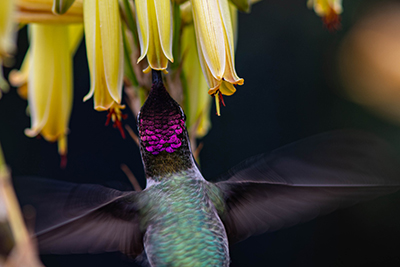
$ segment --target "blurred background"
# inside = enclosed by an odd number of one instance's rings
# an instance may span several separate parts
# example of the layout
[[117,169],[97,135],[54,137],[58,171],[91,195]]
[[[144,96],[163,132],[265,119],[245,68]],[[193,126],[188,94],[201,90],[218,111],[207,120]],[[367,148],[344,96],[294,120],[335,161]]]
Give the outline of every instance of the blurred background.
[[[389,141],[396,152],[400,152],[400,1],[364,0],[343,0],[342,29],[332,33],[325,29],[320,18],[307,8],[305,0],[265,0],[253,6],[251,14],[239,14],[239,35],[236,54],[237,73],[246,80],[234,96],[225,98],[226,107],[222,108],[220,117],[216,117],[214,105],[212,112],[212,128],[209,134],[199,141],[205,145],[200,155],[201,170],[206,179],[214,180],[238,163],[251,156],[267,152],[296,140],[329,130],[348,128],[363,129],[374,133]],[[89,77],[84,46],[80,45],[74,60],[74,103],[70,125],[68,163],[65,169],[59,169],[60,161],[56,144],[51,144],[41,139],[32,139],[24,136],[24,129],[30,127],[30,120],[25,112],[27,103],[18,96],[16,90],[12,90],[0,100],[0,139],[7,162],[11,168],[13,176],[30,175],[81,183],[98,183],[114,187],[128,186],[129,182],[119,166],[123,163],[129,167],[144,188],[145,180],[139,150],[133,140],[128,137],[123,141],[119,132],[111,127],[105,127],[106,113],[94,111],[92,100],[81,102],[89,89]],[[307,223],[273,233],[256,236],[231,246],[232,266],[399,266],[400,262],[400,192],[390,195],[324,216]],[[41,258],[47,267],[81,266],[135,266],[135,262],[119,253],[106,253],[98,255],[46,255]],[[20,67],[27,44],[26,30],[22,30],[18,41],[19,51],[15,66]],[[128,118],[125,122],[136,130],[135,118],[127,108]]]

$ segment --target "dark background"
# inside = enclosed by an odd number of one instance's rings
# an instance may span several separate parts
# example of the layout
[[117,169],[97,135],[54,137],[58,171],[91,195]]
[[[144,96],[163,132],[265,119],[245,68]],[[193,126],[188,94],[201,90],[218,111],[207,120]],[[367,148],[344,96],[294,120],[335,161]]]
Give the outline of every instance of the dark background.
[[[253,6],[251,14],[239,14],[239,37],[237,47],[236,66],[239,76],[245,78],[245,85],[238,88],[234,96],[224,98],[228,107],[222,108],[222,117],[212,116],[213,129],[201,141],[205,144],[201,156],[201,169],[206,179],[213,180],[239,162],[253,155],[266,152],[296,140],[318,133],[334,129],[351,128],[364,129],[373,132],[389,141],[398,152],[400,148],[400,130],[398,126],[386,122],[342,97],[341,87],[336,74],[336,56],[339,45],[346,33],[371,4],[384,1],[345,0],[341,31],[332,34],[324,28],[319,17],[306,7],[306,0],[265,0]],[[139,151],[135,143],[129,138],[123,140],[118,131],[110,127],[104,127],[106,113],[93,111],[93,101],[81,102],[89,89],[89,79],[84,47],[82,44],[75,57],[74,104],[70,126],[68,164],[64,171],[59,168],[60,161],[55,144],[48,143],[41,139],[29,139],[22,131],[30,126],[29,118],[25,115],[26,101],[21,100],[13,88],[0,102],[0,138],[6,159],[14,175],[33,175],[82,183],[99,183],[113,185],[128,182],[120,167],[121,162],[127,164],[144,187],[145,182]],[[396,193],[321,217],[310,222],[273,233],[252,237],[231,247],[232,266],[400,266],[400,217],[399,213],[400,193]],[[134,266],[134,262],[117,252],[97,255],[42,256],[42,260],[47,267],[58,266]],[[26,49],[26,37],[22,34],[19,40],[20,53]],[[129,117],[126,121],[132,128],[136,128],[134,116],[128,111]],[[23,59],[19,56],[16,63],[17,68]]]

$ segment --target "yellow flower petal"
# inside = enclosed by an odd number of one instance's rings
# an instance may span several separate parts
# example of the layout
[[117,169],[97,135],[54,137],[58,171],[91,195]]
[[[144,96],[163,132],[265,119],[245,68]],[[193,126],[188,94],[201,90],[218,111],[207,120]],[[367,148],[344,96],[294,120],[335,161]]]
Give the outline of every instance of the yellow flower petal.
[[121,103],[122,88],[124,59],[123,54],[123,47],[121,27],[119,8],[118,1],[112,0],[103,0],[98,6],[99,10],[101,42],[101,47],[103,54],[104,66],[105,80],[106,80],[109,93],[116,103]]
[[168,60],[164,54],[163,49],[161,43],[159,30],[155,5],[154,0],[148,0],[149,28],[149,48],[147,54],[148,63],[152,69],[159,70],[166,69],[168,64]]
[[148,50],[149,44],[149,24],[147,2],[153,0],[143,0],[139,1],[135,1],[136,12],[138,29],[138,33],[141,51],[141,54],[137,61],[138,62],[140,62],[146,55]]
[[199,59],[202,70],[205,77],[208,85],[210,88],[209,93],[210,95],[214,94],[219,87],[221,83],[221,79],[219,80],[216,79],[211,72],[211,71],[204,57],[204,56],[198,36],[200,36],[199,29],[198,31],[197,23],[194,23],[194,25],[196,36],[196,41]]
[[41,134],[47,141],[54,141],[65,136],[68,132],[68,126],[72,105],[72,57],[69,47],[69,35],[67,26],[51,25],[31,25],[31,61],[30,72],[28,80],[28,98],[31,116],[31,128],[24,131],[27,135],[32,137]]
[[123,50],[122,35],[119,15],[118,2],[111,0],[105,0],[100,2],[87,0],[84,3],[84,14],[86,46],[91,80],[91,88],[89,93],[84,97],[84,102],[94,95],[94,105],[95,109],[100,111],[110,109],[114,103],[121,104],[123,69]]
[[234,42],[233,23],[231,19],[231,15],[229,7],[228,0],[219,0],[220,8],[221,13],[223,21],[225,33],[224,38],[225,36],[226,61],[227,63],[224,74],[224,80],[229,82],[233,84],[237,84],[242,85],[244,82],[244,80],[238,77],[235,70],[234,63]]
[[138,26],[138,31],[141,50],[141,54],[138,60],[139,63],[146,55],[148,62],[151,69],[160,70],[166,70],[169,61],[173,62],[172,47],[172,15],[171,17],[172,9],[170,0],[143,0],[141,1],[135,1]]
[[7,55],[11,54],[15,49],[15,35],[13,31],[13,26],[14,27],[12,18],[13,18],[15,6],[15,0],[1,0],[0,3],[0,58]]
[[173,26],[171,13],[172,12],[171,7],[171,2],[168,0],[154,0],[156,15],[156,19],[158,27],[159,38],[164,55],[173,63],[172,46],[173,35],[172,24]]
[[[209,94],[214,95],[220,92],[225,95],[232,95],[236,90],[232,84],[237,84],[242,85],[244,80],[238,77],[235,70],[234,59],[234,51],[235,34],[234,30],[236,25],[236,15],[232,21],[231,7],[227,0],[191,0],[193,11],[192,10],[197,40],[198,53],[203,72],[209,87]],[[221,85],[226,82],[231,85],[224,85],[224,88],[220,89]],[[237,10],[234,10],[234,16]]]
[[218,80],[222,79],[225,68],[225,54],[224,31],[219,5],[219,1],[211,0],[191,0],[193,16],[197,34],[197,38],[199,46],[208,67],[214,78]]
[[236,92],[236,88],[232,85],[234,84],[228,83],[230,82],[223,81],[219,89],[222,94],[225,95],[229,96],[234,94]]
[[[30,70],[31,63],[30,54],[30,49],[28,49],[22,64],[20,70],[12,70],[9,75],[9,81],[13,86],[18,87],[18,91],[17,91],[21,98],[27,99],[27,83]],[[69,35],[69,49],[72,57],[74,55],[82,39],[83,35],[83,25],[79,24],[72,24],[67,26]]]
[[[182,68],[185,82],[184,95],[186,96],[185,101],[185,113],[187,117],[186,124],[190,132],[195,132],[196,137],[202,137],[206,135],[211,126],[209,112],[210,114],[210,106],[212,98],[208,95],[207,90],[208,86],[204,76],[202,74],[201,68],[196,47],[195,32],[193,24],[183,27],[182,36],[182,59],[183,57]],[[197,127],[194,130],[193,127]]]

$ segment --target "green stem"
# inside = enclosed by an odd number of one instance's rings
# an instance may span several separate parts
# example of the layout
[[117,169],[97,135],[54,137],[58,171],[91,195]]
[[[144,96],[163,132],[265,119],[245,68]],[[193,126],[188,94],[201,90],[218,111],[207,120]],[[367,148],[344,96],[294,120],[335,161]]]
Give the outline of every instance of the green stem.
[[124,72],[125,76],[129,79],[134,86],[137,87],[139,84],[135,74],[134,71],[131,60],[130,56],[131,54],[131,52],[125,31],[125,28],[123,22],[122,25],[122,31],[123,41],[125,65]]
[[123,0],[123,3],[126,17],[127,21],[127,25],[130,31],[131,31],[134,38],[135,45],[138,47],[139,46],[139,42],[138,37],[136,33],[136,23],[133,14],[133,12],[128,0]]
[[180,39],[181,33],[180,35],[181,27],[181,23],[180,8],[178,3],[173,2],[173,51],[174,63],[171,64],[171,68],[174,69],[178,68],[180,64],[180,59],[181,55],[180,50]]

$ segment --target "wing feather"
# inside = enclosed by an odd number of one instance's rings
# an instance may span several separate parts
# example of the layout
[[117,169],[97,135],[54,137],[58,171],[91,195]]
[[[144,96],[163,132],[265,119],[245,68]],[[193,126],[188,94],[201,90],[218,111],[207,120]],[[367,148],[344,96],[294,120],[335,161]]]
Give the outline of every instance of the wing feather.
[[21,205],[32,205],[37,212],[35,230],[40,252],[61,254],[76,253],[99,253],[109,251],[121,251],[130,255],[139,255],[143,249],[143,244],[136,204],[136,198],[137,192],[123,192],[98,185],[76,184],[33,177],[20,177],[14,180],[15,187],[20,200]]
[[299,141],[276,150],[269,154],[258,156],[243,163],[230,172],[225,181],[221,181],[215,184],[221,189],[226,205],[226,212],[221,215],[231,242],[237,242],[255,234],[271,231],[308,221],[320,215],[326,214],[340,208],[347,207],[366,200],[397,191],[400,187],[400,165],[396,157],[391,153],[387,144],[375,136],[357,131],[337,131],[319,135]]

